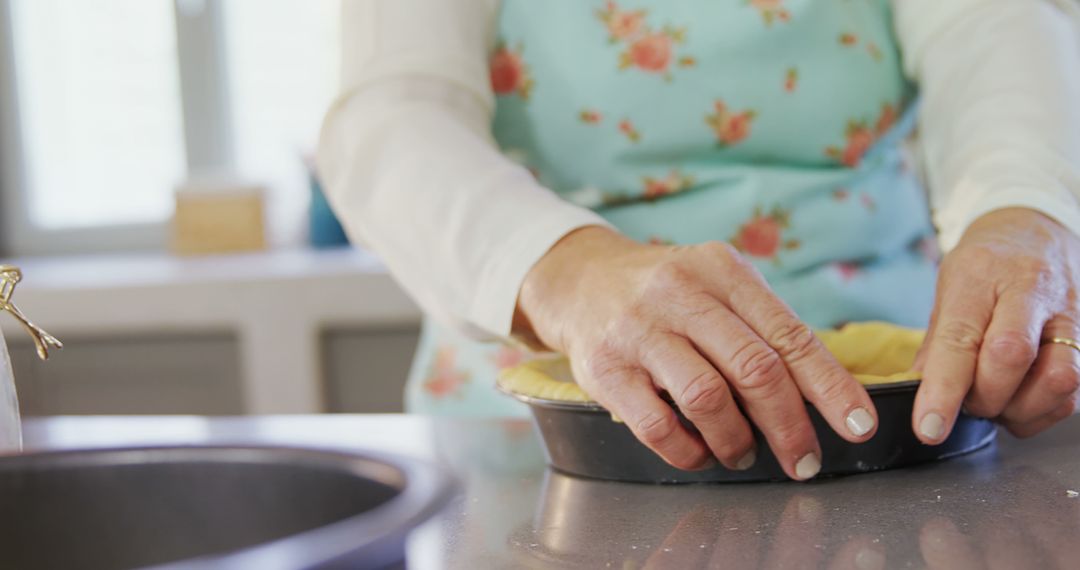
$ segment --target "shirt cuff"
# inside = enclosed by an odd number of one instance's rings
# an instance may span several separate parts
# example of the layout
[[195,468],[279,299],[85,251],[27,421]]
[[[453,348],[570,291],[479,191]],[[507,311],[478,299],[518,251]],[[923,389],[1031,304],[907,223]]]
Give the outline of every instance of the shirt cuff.
[[523,281],[530,270],[559,240],[576,229],[589,226],[611,226],[608,222],[593,211],[562,203],[560,208],[549,206],[543,210],[539,219],[530,219],[511,236],[493,236],[497,244],[491,251],[479,281],[477,294],[473,297],[472,316],[471,321],[480,328],[482,332],[500,339],[509,339],[518,297]]
[[[942,251],[947,252],[955,247],[968,227],[978,218],[992,211],[1015,207],[1031,209],[1044,214],[1080,236],[1080,204],[1070,187],[1080,185],[1077,174],[1070,169],[1041,168],[1020,156],[1007,157],[999,155],[995,161],[987,160],[971,169],[955,186],[949,194],[950,198],[933,216],[939,232],[939,243]],[[1058,169],[1060,176],[1050,174]]]

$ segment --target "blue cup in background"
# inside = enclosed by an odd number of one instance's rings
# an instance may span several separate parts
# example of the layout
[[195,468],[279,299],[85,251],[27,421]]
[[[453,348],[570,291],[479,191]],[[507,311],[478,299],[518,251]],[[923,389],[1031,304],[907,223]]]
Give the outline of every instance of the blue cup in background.
[[311,195],[309,210],[309,242],[312,247],[319,248],[330,248],[347,246],[349,241],[339,221],[328,204],[319,182],[314,173],[309,170],[308,176]]

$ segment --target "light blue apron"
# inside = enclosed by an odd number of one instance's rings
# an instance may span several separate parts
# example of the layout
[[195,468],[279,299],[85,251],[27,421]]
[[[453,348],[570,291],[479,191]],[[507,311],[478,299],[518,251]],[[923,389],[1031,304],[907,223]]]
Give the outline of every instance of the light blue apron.
[[[627,235],[644,242],[687,244],[714,240],[731,242],[760,269],[775,291],[812,327],[829,327],[848,321],[883,320],[909,326],[925,326],[931,308],[935,273],[934,239],[924,193],[905,162],[900,144],[913,127],[913,89],[903,78],[887,0],[712,0],[658,1],[505,0],[499,20],[499,40],[490,59],[492,83],[498,101],[493,130],[504,152],[533,171],[541,182],[568,200],[595,210]],[[524,408],[493,390],[498,369],[519,362],[525,355],[513,348],[472,342],[429,321],[425,325],[406,393],[409,411],[438,414],[519,415]]]

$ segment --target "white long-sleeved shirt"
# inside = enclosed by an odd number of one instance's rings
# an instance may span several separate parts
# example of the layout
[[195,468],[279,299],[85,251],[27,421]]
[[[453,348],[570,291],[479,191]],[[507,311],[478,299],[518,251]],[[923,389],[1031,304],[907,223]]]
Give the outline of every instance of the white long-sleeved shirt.
[[[489,129],[495,105],[486,65],[494,36],[499,0],[345,0],[343,11],[343,93],[329,111],[320,140],[318,167],[328,196],[349,234],[379,252],[393,275],[431,316],[477,337],[508,337],[518,293],[527,272],[559,239],[576,228],[607,223],[595,213],[562,200],[498,150]],[[974,219],[992,210],[1017,206],[1038,210],[1080,234],[1080,9],[1074,0],[893,0],[897,32],[906,71],[921,87],[919,148],[942,250],[950,250]]]

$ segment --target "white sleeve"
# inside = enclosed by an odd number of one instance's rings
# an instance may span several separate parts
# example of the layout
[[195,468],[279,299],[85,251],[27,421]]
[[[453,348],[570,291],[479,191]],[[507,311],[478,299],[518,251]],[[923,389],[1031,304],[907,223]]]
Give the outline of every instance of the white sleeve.
[[964,231],[977,217],[996,209],[1015,206],[1031,208],[1050,216],[1080,234],[1080,38],[1076,0],[893,0],[897,32],[907,72],[920,86],[922,102],[919,123],[922,162],[929,184],[931,203],[943,250],[954,248]]
[[318,152],[318,168],[329,199],[350,236],[370,246],[380,255],[394,276],[428,313],[445,323],[476,337],[508,337],[521,283],[531,267],[557,241],[575,228],[606,223],[596,213],[570,204],[536,182],[530,172],[500,154],[489,131],[494,102],[486,64],[498,7],[496,0],[345,0],[343,8],[343,93],[330,110],[324,124]]

